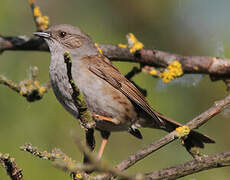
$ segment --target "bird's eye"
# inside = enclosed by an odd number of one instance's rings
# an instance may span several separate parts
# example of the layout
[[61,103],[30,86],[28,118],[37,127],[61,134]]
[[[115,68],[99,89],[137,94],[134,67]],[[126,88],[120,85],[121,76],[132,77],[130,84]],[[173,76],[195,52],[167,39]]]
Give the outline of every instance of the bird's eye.
[[62,31],[60,33],[59,31],[59,35],[62,39],[63,38],[66,36],[66,32]]

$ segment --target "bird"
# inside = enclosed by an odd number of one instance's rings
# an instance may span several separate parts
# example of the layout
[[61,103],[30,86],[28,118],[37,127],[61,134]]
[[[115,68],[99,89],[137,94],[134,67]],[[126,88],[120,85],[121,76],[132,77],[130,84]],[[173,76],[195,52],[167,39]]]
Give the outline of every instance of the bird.
[[[54,25],[42,32],[36,32],[33,34],[44,39],[48,45],[51,55],[51,59],[49,69],[49,73],[52,89],[58,100],[68,112],[72,114],[77,120],[79,117],[79,112],[71,96],[72,90],[68,80],[67,71],[63,55],[67,50],[72,60],[72,76],[75,83],[83,95],[89,110],[96,123],[96,129],[100,131],[103,139],[98,154],[99,159],[102,155],[111,132],[120,131],[126,131],[137,138],[142,139],[141,133],[139,129],[141,127],[159,129],[170,132],[183,125],[163,115],[152,108],[139,90],[113,65],[109,59],[99,52],[94,42],[90,36],[77,27],[67,24],[60,24],[58,25]],[[205,143],[215,143],[215,141],[209,137],[198,132],[192,130],[184,141],[184,145],[188,149],[195,147],[203,148]]]

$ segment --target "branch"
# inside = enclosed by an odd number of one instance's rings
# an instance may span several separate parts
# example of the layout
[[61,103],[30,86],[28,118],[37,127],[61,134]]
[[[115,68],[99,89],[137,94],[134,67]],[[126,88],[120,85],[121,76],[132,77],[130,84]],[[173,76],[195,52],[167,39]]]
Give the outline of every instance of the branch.
[[56,148],[51,151],[53,152],[50,153],[46,151],[41,151],[37,149],[39,148],[34,147],[30,144],[26,144],[19,148],[23,151],[28,152],[36,157],[46,160],[50,160],[54,166],[59,168],[63,170],[63,171],[67,171],[73,173],[73,172],[82,171],[83,167],[80,163],[78,163],[74,160],[68,156],[59,149]]
[[152,172],[144,175],[148,179],[158,179],[156,180],[165,179],[175,179],[186,176],[192,174],[202,171],[214,168],[218,168],[228,166],[230,166],[230,152],[224,152],[226,153],[215,154],[217,155],[202,156],[200,160],[199,161],[195,160],[192,160],[183,164],[176,165],[176,166],[161,170]]
[[49,20],[48,16],[43,16],[40,10],[40,7],[35,4],[35,0],[29,0],[30,5],[32,10],[33,15],[35,24],[36,24],[37,31],[43,31],[47,29],[49,25]]
[[[123,48],[116,45],[104,44],[100,44],[99,47],[103,50],[103,55],[107,56],[111,60],[118,61],[122,61],[135,62],[147,65],[159,67],[166,67],[174,61],[177,60],[182,64],[184,74],[185,73],[196,73],[213,75],[214,77],[229,78],[230,76],[230,63],[229,59],[218,59],[215,57],[190,56],[183,56],[178,54],[170,53],[154,49],[155,50],[147,49],[143,49],[135,53],[130,53],[129,48]],[[44,51],[48,51],[48,47],[46,43],[41,39],[36,37],[16,36],[8,37],[0,36],[0,52],[7,50],[29,50]]]
[[[136,163],[150,154],[154,152],[177,139],[177,132],[175,129],[174,131],[170,133],[164,137],[158,140],[146,147],[138,151],[136,154],[132,155],[131,155],[126,159],[117,165],[116,168],[117,168],[122,171],[132,166]],[[221,112],[221,111],[229,105],[230,105],[230,95],[223,99],[215,102],[211,107],[201,114],[186,124],[186,126],[188,126],[190,130],[195,129],[199,127],[205,123],[214,116]]]
[[6,170],[8,175],[10,176],[11,180],[23,180],[23,178],[22,169],[18,168],[17,163],[16,165],[15,159],[10,157],[9,154],[4,154],[0,153],[0,162],[2,165]]
[[2,84],[8,86],[8,87],[27,99],[27,101],[31,102],[42,99],[42,98],[46,92],[47,93],[50,87],[50,83],[49,82],[42,85],[40,85],[38,79],[37,81],[38,72],[38,68],[36,67],[32,67],[34,68],[30,68],[29,74],[29,78],[22,81],[18,83],[16,83],[6,78],[5,76],[1,75],[0,76],[0,84]]
[[[34,147],[30,144],[26,144],[19,148],[23,151],[28,152],[36,157],[47,160],[50,160],[54,166],[62,170],[70,173],[75,176],[73,178],[77,177],[81,177],[93,179],[98,179],[83,172],[88,171],[95,171],[105,173],[109,173],[109,176],[119,177],[130,180],[134,178],[114,168],[109,167],[109,166],[100,160],[97,159],[95,154],[91,152],[87,146],[85,146],[77,136],[74,136],[75,140],[76,143],[78,147],[83,153],[87,155],[87,156],[90,160],[90,164],[85,165],[77,162],[68,156],[59,149],[55,149],[50,153],[46,151],[41,151]],[[100,179],[103,177],[107,176],[99,175]]]

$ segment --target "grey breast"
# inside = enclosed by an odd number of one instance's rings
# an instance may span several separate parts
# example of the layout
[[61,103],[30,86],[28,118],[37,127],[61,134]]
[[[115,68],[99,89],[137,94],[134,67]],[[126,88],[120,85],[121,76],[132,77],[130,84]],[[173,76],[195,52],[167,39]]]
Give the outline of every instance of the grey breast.
[[[134,119],[136,119],[136,114],[133,106],[129,100],[121,92],[114,88],[108,83],[98,77],[88,70],[88,67],[80,61],[73,61],[72,71],[72,75],[75,83],[83,94],[89,109],[91,113],[110,117],[115,119],[120,122],[117,124],[113,124],[105,122],[98,122],[97,127],[102,130],[117,131],[127,130],[132,124]],[[78,111],[73,102],[71,94],[72,90],[68,80],[66,66],[62,57],[59,60],[55,59],[60,57],[51,56],[50,73],[51,84],[53,89],[54,93],[59,101],[67,111],[71,113],[74,117],[78,118]],[[128,104],[128,110],[122,106],[120,102]],[[119,98],[120,100],[118,101],[114,98]]]
[[70,112],[74,117],[78,118],[79,114],[77,109],[73,103],[72,97],[71,94],[71,87],[68,81],[67,72],[63,57],[59,56],[51,55],[51,61],[49,71],[51,83],[52,88],[55,95],[58,100],[68,112]]

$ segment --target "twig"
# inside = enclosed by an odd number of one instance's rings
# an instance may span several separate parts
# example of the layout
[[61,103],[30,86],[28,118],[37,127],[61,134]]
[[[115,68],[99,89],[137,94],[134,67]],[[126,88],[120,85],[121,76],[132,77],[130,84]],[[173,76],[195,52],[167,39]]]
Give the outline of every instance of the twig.
[[186,176],[192,174],[202,171],[214,168],[218,168],[228,166],[230,166],[230,152],[224,152],[226,153],[215,154],[217,155],[202,156],[200,160],[192,160],[183,164],[181,164],[168,168],[157,171],[152,172],[144,175],[148,179],[155,179],[159,180],[164,179],[175,179]]
[[8,175],[10,176],[11,180],[23,180],[23,178],[22,169],[18,168],[17,163],[16,165],[15,159],[10,157],[9,154],[4,154],[0,153],[0,162],[2,165],[6,170]]
[[[68,156],[59,149],[55,149],[50,153],[46,151],[41,151],[31,145],[32,144],[27,144],[23,145],[20,149],[23,151],[29,152],[31,154],[39,158],[52,161],[52,164],[56,167],[60,168],[66,172],[68,172],[76,174],[76,172],[80,173],[84,177],[89,177],[93,180],[95,178],[84,173],[82,172],[87,171],[91,171],[93,170],[99,172],[110,173],[110,175],[117,176],[127,179],[132,179],[132,177],[125,174],[116,169],[112,168],[111,168],[106,164],[97,159],[95,154],[90,151],[84,144],[82,144],[80,139],[76,136],[74,136],[76,144],[83,153],[87,154],[87,156],[90,160],[90,164],[84,165],[80,163],[78,163],[74,160]],[[103,177],[102,175],[99,177]]]
[[2,84],[8,86],[8,87],[27,99],[27,101],[31,102],[42,99],[42,98],[46,92],[47,93],[50,87],[50,83],[49,82],[42,85],[40,85],[38,79],[37,81],[38,72],[38,68],[36,67],[32,67],[34,68],[30,68],[30,77],[18,83],[16,83],[6,78],[5,76],[1,75],[0,76],[0,84]]
[[47,29],[49,25],[49,18],[47,16],[43,16],[40,10],[40,7],[35,4],[35,0],[29,0],[29,3],[31,7],[34,19],[35,25],[36,23],[37,31],[43,31]]
[[[59,159],[60,157],[60,155],[56,155],[56,153],[49,153],[46,151],[39,151],[37,147],[34,147],[30,144],[26,144],[22,146],[21,145],[20,150],[27,152],[28,152],[33,155],[37,157],[42,159],[54,161],[55,159]],[[58,149],[57,151],[59,151]]]
[[[164,137],[158,140],[146,147],[138,151],[136,154],[132,155],[131,155],[126,159],[117,165],[116,168],[117,168],[122,171],[128,168],[144,158],[150,154],[156,151],[166,145],[172,142],[176,139],[177,139],[177,136],[175,136],[176,132],[175,129],[174,131],[170,133]],[[215,102],[210,108],[186,124],[190,129],[190,130],[195,129],[199,127],[205,123],[211,118],[219,113],[230,104],[230,95],[223,99]]]
[[135,67],[133,67],[131,71],[126,74],[125,77],[130,80],[132,79],[130,78],[132,78],[137,74],[141,72],[141,68]]
[[69,172],[74,173],[78,171],[82,171],[87,168],[85,167],[80,163],[78,163],[74,160],[68,156],[59,149],[56,148],[51,151],[53,152],[50,153],[46,151],[41,151],[37,149],[39,148],[34,147],[30,144],[26,144],[19,148],[23,151],[28,152],[36,157],[46,160],[50,160],[54,166],[61,169],[66,172]]
[[56,148],[51,151],[53,152],[50,153],[46,151],[37,150],[39,149],[36,147],[34,147],[30,144],[26,144],[22,146],[19,148],[23,151],[28,152],[36,157],[40,158],[41,159],[48,160],[52,161],[55,166],[57,165],[59,168],[59,166],[62,167],[63,170],[67,171],[78,170],[78,169],[80,170],[82,169],[81,165],[71,158],[64,153],[59,149]]
[[208,121],[210,119],[221,112],[228,106],[230,105],[230,95],[228,95],[228,96],[220,100],[214,102],[214,104],[208,109],[192,120],[187,123],[186,125],[189,126],[190,129],[194,129],[198,128]]

